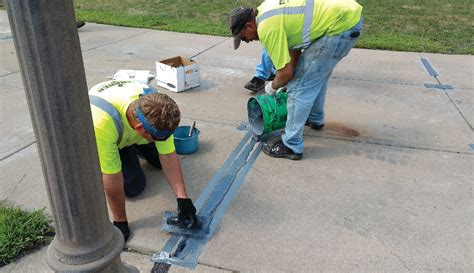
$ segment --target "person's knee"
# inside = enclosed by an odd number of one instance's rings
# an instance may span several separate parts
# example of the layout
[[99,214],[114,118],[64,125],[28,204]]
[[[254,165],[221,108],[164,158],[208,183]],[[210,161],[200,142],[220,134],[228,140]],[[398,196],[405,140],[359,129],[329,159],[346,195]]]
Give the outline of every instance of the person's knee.
[[160,162],[159,157],[147,157],[145,158],[148,163],[153,166],[159,169],[162,169],[161,163]]
[[134,197],[140,194],[145,189],[146,185],[146,179],[144,176],[136,179],[134,179],[131,181],[126,181],[124,182],[124,186],[125,196],[128,197]]

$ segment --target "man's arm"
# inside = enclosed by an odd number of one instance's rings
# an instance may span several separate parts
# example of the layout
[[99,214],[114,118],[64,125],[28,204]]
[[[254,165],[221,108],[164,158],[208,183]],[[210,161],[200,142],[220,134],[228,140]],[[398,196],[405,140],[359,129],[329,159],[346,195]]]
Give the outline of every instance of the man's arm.
[[113,221],[120,222],[128,221],[127,220],[125,203],[125,199],[124,184],[123,177],[121,172],[114,174],[102,174],[103,181],[105,194],[112,214]]
[[163,173],[168,183],[172,189],[175,194],[177,198],[188,198],[186,191],[185,186],[183,175],[179,160],[176,152],[164,155],[161,154],[159,155]]
[[299,57],[301,53],[301,50],[289,50],[290,55],[291,59],[289,63],[284,66],[284,67],[278,70],[274,80],[272,83],[272,88],[276,90],[281,87],[285,86],[288,82],[292,80],[296,66],[298,62]]
[[160,154],[160,160],[162,168],[163,173],[168,183],[177,197],[178,211],[178,216],[167,219],[167,223],[183,227],[190,228],[194,228],[198,226],[198,221],[196,217],[196,209],[193,204],[191,199],[188,198],[186,191],[182,172],[179,160],[176,151],[172,153],[166,155]]

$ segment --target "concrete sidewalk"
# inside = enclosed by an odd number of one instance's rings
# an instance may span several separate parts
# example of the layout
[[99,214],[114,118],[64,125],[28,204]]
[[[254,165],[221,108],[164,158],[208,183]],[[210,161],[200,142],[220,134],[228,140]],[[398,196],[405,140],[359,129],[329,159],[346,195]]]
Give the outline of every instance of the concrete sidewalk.
[[[368,271],[434,271],[474,272],[473,259],[472,196],[474,145],[473,134],[474,112],[473,56],[464,56],[380,51],[356,49],[335,69],[330,83],[326,106],[327,120],[325,129],[317,132],[306,127],[304,159],[298,162],[271,158],[261,153],[222,221],[219,229],[203,250],[197,271],[208,272],[231,271],[273,272]],[[259,59],[260,47],[258,43],[246,44],[236,52],[232,48],[232,41],[225,37],[186,34],[94,24],[90,23],[79,30],[88,87],[105,80],[119,69],[146,69],[155,71],[155,61],[178,55],[193,56],[201,65],[201,87],[178,94],[160,88],[177,101],[182,111],[184,125],[196,121],[201,133],[199,150],[196,154],[180,157],[190,196],[195,199],[244,135],[237,127],[246,120],[246,103],[251,94],[242,87],[253,75],[253,69]],[[0,200],[7,199],[26,208],[40,208],[49,206],[16,56],[5,12],[0,10],[0,174]],[[161,250],[170,236],[159,228],[163,212],[176,208],[175,200],[161,173],[144,164],[144,168],[150,182],[145,193],[127,202],[130,226],[133,232],[122,258],[147,273],[153,267],[150,256]],[[45,248],[0,269],[0,272],[50,272],[44,260]],[[425,88],[424,83],[437,83],[420,62],[421,57],[426,58],[438,73],[441,83],[450,85],[455,89],[447,90]],[[170,272],[180,272],[189,270],[172,266]]]

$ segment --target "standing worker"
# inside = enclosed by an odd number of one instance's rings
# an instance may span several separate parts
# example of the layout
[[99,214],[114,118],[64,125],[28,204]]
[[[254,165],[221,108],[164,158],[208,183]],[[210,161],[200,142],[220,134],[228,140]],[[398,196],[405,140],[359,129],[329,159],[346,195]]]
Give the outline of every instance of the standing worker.
[[146,85],[124,81],[108,81],[94,86],[89,93],[95,134],[106,199],[112,214],[113,224],[120,229],[126,242],[130,233],[126,212],[125,197],[134,197],[141,193],[146,185],[146,177],[140,165],[137,155],[144,157],[150,164],[158,168],[162,168],[164,176],[177,198],[178,212],[178,220],[191,226],[196,224],[196,210],[192,202],[188,197],[179,160],[175,151],[173,132],[177,127],[180,121],[180,111],[176,103],[168,95],[157,93]]
[[328,80],[336,64],[347,55],[356,42],[361,33],[363,21],[361,13],[363,8],[354,0],[267,0],[256,9],[239,7],[230,12],[228,24],[234,38],[234,49],[239,48],[241,40],[247,43],[255,40],[259,40],[269,55],[277,71],[275,79],[264,87],[267,94],[274,94],[276,90],[286,85],[288,94],[287,108],[288,114],[286,123],[285,132],[279,140],[266,143],[262,149],[269,156],[298,160],[302,158],[303,148],[303,132],[305,124],[316,130],[321,129],[324,125],[324,106]]

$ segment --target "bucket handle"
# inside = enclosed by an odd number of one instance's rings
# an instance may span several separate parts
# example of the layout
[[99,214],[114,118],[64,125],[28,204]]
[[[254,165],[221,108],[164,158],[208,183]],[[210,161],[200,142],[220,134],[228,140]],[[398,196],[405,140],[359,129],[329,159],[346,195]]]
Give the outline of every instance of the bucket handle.
[[[200,137],[200,130],[198,128],[194,127],[193,131],[193,133],[195,129],[196,130],[198,138]],[[190,135],[193,136],[193,135],[194,134]]]

